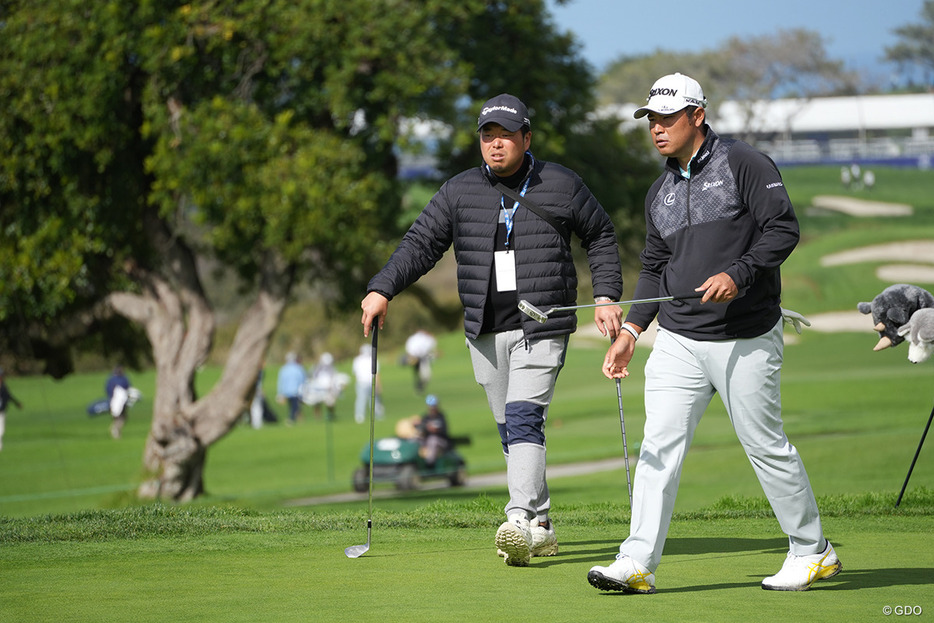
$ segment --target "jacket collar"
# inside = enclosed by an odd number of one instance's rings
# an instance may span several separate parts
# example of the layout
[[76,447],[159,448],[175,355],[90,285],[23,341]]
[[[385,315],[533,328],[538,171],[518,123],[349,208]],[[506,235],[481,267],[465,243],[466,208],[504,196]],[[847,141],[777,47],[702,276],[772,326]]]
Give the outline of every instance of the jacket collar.
[[481,166],[481,170],[490,183],[494,186],[498,183],[502,183],[509,188],[519,188],[531,174],[538,163],[530,151],[527,151],[522,165],[516,173],[506,178],[502,178],[494,174],[484,162]]

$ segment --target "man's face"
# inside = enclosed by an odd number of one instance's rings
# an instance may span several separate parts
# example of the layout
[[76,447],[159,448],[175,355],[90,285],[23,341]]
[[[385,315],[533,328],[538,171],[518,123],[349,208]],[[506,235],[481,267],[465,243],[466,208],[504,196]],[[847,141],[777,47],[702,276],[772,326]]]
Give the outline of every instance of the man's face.
[[[676,158],[683,165],[688,163],[702,140],[703,136],[699,129],[697,110],[689,107],[672,114],[664,115],[652,112],[648,113],[650,135],[654,145],[660,154],[666,157]],[[695,114],[691,114],[692,109]]]
[[530,148],[531,140],[531,131],[523,135],[521,129],[511,133],[497,123],[488,123],[480,129],[480,143],[483,160],[497,176],[506,177],[517,172],[523,163],[525,152]]

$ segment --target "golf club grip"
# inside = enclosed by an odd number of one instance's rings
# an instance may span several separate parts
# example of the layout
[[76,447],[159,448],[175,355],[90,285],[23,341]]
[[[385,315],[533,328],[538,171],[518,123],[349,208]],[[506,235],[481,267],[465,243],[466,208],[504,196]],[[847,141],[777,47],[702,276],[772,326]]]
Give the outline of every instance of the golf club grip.
[[677,300],[698,299],[703,297],[706,291],[693,291],[688,293],[680,295],[673,295],[671,300]]
[[372,345],[371,368],[371,374],[375,376],[377,373],[377,349],[378,341],[379,319],[378,317],[373,321],[372,328]]

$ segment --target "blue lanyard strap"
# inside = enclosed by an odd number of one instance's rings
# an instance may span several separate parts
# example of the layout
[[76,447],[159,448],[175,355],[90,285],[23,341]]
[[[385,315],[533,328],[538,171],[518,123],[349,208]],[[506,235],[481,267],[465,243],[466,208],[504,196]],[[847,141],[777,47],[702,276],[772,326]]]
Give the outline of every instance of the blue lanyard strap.
[[[511,209],[507,209],[505,205],[504,197],[501,195],[501,207],[503,208],[506,228],[506,236],[505,245],[508,251],[511,234],[513,227],[513,218],[516,210],[520,204],[518,201],[515,201]],[[524,184],[519,194],[521,198],[524,197],[528,188],[531,177],[531,171],[534,166],[534,157],[533,157],[530,164],[529,174],[527,176]]]

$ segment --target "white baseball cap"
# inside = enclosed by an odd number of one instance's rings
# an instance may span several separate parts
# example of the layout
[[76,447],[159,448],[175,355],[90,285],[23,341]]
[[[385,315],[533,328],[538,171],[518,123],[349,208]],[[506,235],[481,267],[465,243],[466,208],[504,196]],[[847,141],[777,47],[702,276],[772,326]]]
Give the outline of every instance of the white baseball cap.
[[651,112],[663,115],[673,114],[689,106],[698,106],[706,109],[707,102],[700,84],[690,77],[677,72],[663,77],[657,80],[652,87],[647,98],[647,104],[634,112],[634,118],[639,119]]

